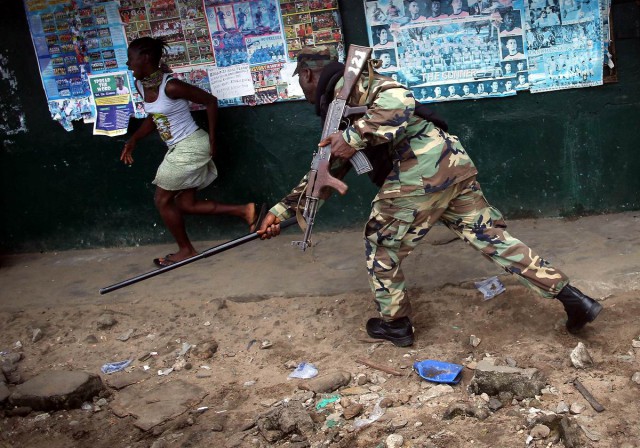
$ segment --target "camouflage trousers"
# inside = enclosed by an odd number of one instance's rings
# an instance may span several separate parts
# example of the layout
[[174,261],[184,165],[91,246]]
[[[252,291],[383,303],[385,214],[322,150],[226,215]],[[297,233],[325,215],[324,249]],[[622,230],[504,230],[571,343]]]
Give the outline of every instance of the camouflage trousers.
[[412,314],[401,266],[402,262],[425,236],[437,221],[441,221],[458,236],[506,271],[517,276],[527,286],[545,298],[554,298],[569,281],[568,277],[519,240],[511,236],[506,230],[506,224],[501,213],[487,202],[477,181],[473,177],[440,192],[418,196],[383,199],[374,202],[369,220],[365,228],[365,239],[367,267],[371,289],[374,293],[378,309],[383,318],[395,319]]

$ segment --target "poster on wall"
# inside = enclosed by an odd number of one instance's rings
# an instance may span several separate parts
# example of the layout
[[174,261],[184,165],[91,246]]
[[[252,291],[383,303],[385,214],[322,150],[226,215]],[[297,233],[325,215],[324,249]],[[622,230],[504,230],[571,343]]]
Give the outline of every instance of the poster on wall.
[[[68,130],[73,130],[72,121],[80,118],[93,123],[96,117],[96,105],[91,94],[88,76],[127,70],[127,46],[132,40],[148,36],[162,39],[169,45],[164,60],[178,78],[219,95],[219,106],[261,105],[304,98],[293,73],[296,57],[302,46],[323,44],[336,46],[339,56],[344,57],[342,26],[337,0],[43,0],[24,0],[43,85],[52,116]],[[142,98],[133,88],[133,117],[145,117]],[[134,86],[132,74],[127,71],[128,85]],[[231,80],[224,78],[231,72],[236,79]]]
[[100,75],[88,75],[91,92],[95,102],[96,108],[96,118],[93,131],[94,135],[99,135],[114,136],[126,134],[129,122],[129,118],[134,112],[134,107],[131,92],[131,87],[127,72],[123,71]]
[[[363,0],[370,44],[374,50],[374,57],[381,61],[380,72],[397,80],[411,89],[416,99],[425,102],[431,102],[511,96],[522,90],[542,91],[601,84],[596,52],[602,54],[602,47],[598,39],[599,28],[598,1],[592,0],[593,6],[578,6],[582,12],[569,14],[568,0],[560,7],[557,0]],[[573,43],[566,46],[559,36]],[[563,65],[556,65],[559,58]],[[532,45],[544,41],[544,45]],[[576,0],[575,5],[584,5]]]
[[526,4],[527,45],[529,49],[531,68],[530,82],[532,92],[540,92],[570,88],[602,85],[603,52],[600,10],[599,2],[595,0],[582,1],[578,0],[565,0],[561,4],[559,0],[531,0]]
[[[272,102],[302,99],[296,80],[292,75],[297,55],[303,45],[335,45],[340,55],[344,53],[341,21],[336,0],[319,1],[315,0],[242,0],[236,1],[214,0],[204,0],[206,16],[211,37],[216,67],[211,69],[211,73],[223,73],[225,68],[234,66],[238,81],[233,88],[228,82],[224,89],[225,97],[219,97],[221,106],[268,104]],[[243,89],[238,96],[232,97],[229,88]],[[253,92],[246,82],[247,78],[252,80]]]
[[171,67],[208,63],[215,63],[202,0],[120,0],[120,14],[128,43],[140,37],[148,36],[163,39],[168,45],[168,51],[165,62]]
[[73,130],[72,120],[82,119],[86,122],[93,122],[95,118],[95,108],[89,96],[90,92],[87,75],[91,73],[101,73],[116,70],[126,64],[126,43],[118,11],[118,5],[116,1],[101,2],[82,0],[71,2],[36,0],[25,0],[25,6],[41,77],[52,117],[59,122],[68,130]]

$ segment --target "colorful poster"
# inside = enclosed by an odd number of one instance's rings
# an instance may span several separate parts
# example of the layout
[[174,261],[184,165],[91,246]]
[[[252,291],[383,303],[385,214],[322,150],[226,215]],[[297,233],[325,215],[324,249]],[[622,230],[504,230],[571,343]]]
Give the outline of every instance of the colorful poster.
[[[599,76],[595,52],[602,51],[597,35],[599,19],[594,21],[598,9],[596,0],[591,0],[595,8],[576,0],[565,0],[561,7],[558,0],[525,0],[498,0],[365,0],[364,5],[370,44],[380,65],[378,71],[395,79],[412,89],[414,95],[419,101],[432,102],[510,96],[521,90],[541,91],[597,84]],[[560,35],[571,41],[573,45],[560,44]],[[557,65],[558,58],[562,60],[562,66]]]
[[130,87],[128,73],[123,71],[111,73],[104,75],[89,75],[89,83],[92,95],[96,105],[97,112],[96,119],[94,123],[94,135],[99,135],[114,136],[126,134],[130,116],[134,113],[134,109]]
[[214,63],[214,58],[202,0],[120,0],[120,16],[124,26],[128,43],[139,37],[150,36],[163,39],[168,44],[169,48],[165,63],[172,67],[178,67],[195,64]]
[[602,85],[603,52],[600,10],[599,2],[595,0],[563,0],[530,0],[526,6],[526,35],[530,58],[531,73],[529,79],[532,93],[571,88]]
[[[249,75],[253,84],[253,94],[246,87],[241,96],[228,97],[230,83],[226,83],[224,89],[225,98],[220,98],[220,106],[247,105],[258,105],[301,98],[297,93],[298,77],[292,77],[288,65],[296,60],[297,54],[303,45],[313,45],[326,44],[336,46],[340,55],[344,54],[344,49],[340,17],[336,0],[298,0],[294,1],[282,0],[204,0],[206,16],[213,46],[217,69],[238,66],[249,67],[248,73],[244,68],[238,71],[244,76]],[[245,86],[246,76],[238,85]]]
[[[297,54],[303,45],[333,44],[343,59],[344,53],[342,27],[337,0],[47,0],[23,0],[27,14],[45,92],[52,116],[68,130],[74,129],[71,121],[82,118],[86,122],[94,122],[96,109],[91,96],[88,75],[105,74],[126,69],[128,43],[135,39],[148,36],[162,39],[169,45],[164,60],[175,72],[177,77],[207,90],[224,92],[219,100],[219,106],[256,105],[302,98],[297,77],[292,74]],[[235,85],[227,80],[219,88],[211,85],[208,70],[215,67],[214,73],[232,72],[242,76]],[[137,92],[132,92],[135,118],[146,117],[142,99]],[[133,85],[134,81],[129,71],[127,85]],[[229,97],[235,88],[239,96]]]
[[68,131],[73,129],[72,121],[81,118],[86,122],[93,122],[95,118],[95,108],[89,98],[90,92],[87,76],[91,73],[104,73],[120,69],[126,66],[126,43],[118,10],[118,4],[114,1],[105,1],[79,0],[72,2],[33,0],[25,0],[25,6],[44,89],[53,119],[59,121]]

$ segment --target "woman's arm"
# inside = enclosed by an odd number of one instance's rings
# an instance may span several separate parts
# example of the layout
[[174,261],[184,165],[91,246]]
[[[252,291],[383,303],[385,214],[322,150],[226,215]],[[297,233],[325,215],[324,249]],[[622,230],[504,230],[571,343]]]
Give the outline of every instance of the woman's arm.
[[216,129],[218,108],[218,99],[204,90],[179,80],[173,79],[168,81],[165,88],[165,92],[170,99],[185,99],[197,104],[206,106],[209,130],[210,150],[211,158],[215,157],[216,153],[215,133]]
[[145,137],[151,133],[157,128],[150,114],[144,120],[142,124],[138,129],[132,136],[125,144],[123,149],[121,153],[120,160],[124,162],[125,164],[130,165],[133,163],[132,153],[135,148],[137,141]]

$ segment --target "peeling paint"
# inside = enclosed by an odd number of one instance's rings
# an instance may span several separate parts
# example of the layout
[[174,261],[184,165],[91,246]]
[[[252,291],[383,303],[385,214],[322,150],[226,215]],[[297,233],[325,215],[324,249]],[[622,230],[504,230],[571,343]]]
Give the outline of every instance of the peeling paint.
[[0,134],[9,135],[14,135],[23,132],[27,132],[26,119],[19,100],[18,87],[18,83],[14,72],[9,67],[9,59],[5,54],[0,52]]

